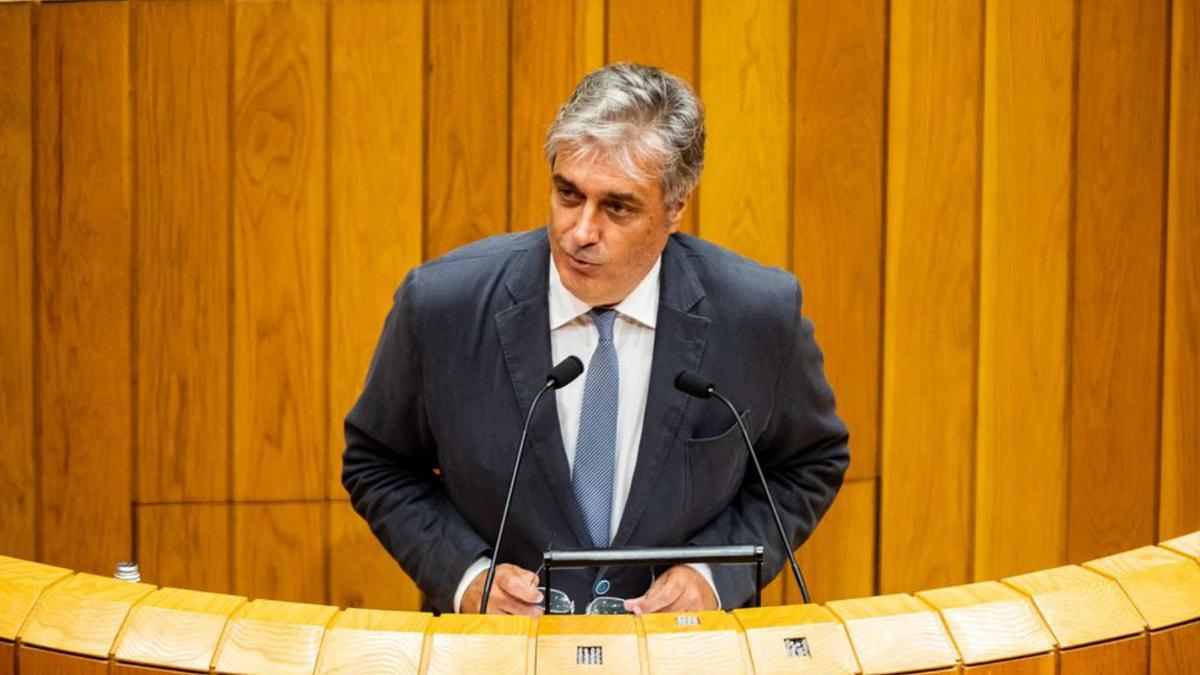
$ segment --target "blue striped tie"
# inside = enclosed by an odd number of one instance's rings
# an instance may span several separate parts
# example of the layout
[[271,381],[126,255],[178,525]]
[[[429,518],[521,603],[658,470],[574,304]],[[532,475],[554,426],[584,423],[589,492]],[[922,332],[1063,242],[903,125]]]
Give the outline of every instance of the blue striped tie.
[[581,510],[594,547],[607,547],[609,542],[615,462],[619,383],[618,359],[613,340],[613,330],[616,311],[609,309],[596,309],[590,312],[599,334],[599,341],[592,355],[586,371],[585,384],[572,479],[572,489]]

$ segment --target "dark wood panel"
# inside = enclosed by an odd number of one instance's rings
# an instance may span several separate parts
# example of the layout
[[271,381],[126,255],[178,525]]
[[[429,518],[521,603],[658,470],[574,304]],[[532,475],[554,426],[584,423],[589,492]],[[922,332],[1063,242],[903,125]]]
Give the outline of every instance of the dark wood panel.
[[837,395],[839,413],[852,434],[852,458],[848,479],[876,477],[879,424],[883,249],[883,148],[886,3],[881,0],[858,0],[851,2],[804,1],[797,4],[795,49],[794,228],[794,270],[804,289],[805,313],[812,317],[826,358],[826,372]]
[[139,504],[137,508],[137,538],[138,560],[144,581],[158,585],[221,593],[229,593],[232,587],[230,519],[232,506],[228,504],[187,504],[151,505]]
[[1188,672],[1189,668],[1195,668],[1200,662],[1200,621],[1193,621],[1188,623],[1150,633],[1150,667],[1149,672],[1153,675],[1163,675]]
[[979,139],[982,12],[980,3],[902,0],[891,4],[890,24],[886,258],[880,542],[880,592],[888,593],[962,584],[970,579],[973,487],[971,482],[975,443],[978,268]]
[[326,328],[327,324],[326,101],[326,5],[321,2],[242,2],[235,5],[234,121],[235,185],[235,256],[233,493],[236,500],[317,498],[324,496],[327,453]]
[[108,671],[108,661],[84,657],[48,650],[23,646],[18,651],[18,672],[22,675],[106,675]]
[[35,507],[33,368],[34,340],[32,162],[32,4],[0,4],[0,317],[5,317],[6,327],[0,331],[0,429],[5,430],[0,436],[0,551],[13,556],[32,559],[36,556]]
[[327,567],[325,555],[328,546],[327,505],[323,502],[303,503],[235,504],[233,547],[235,554],[234,592],[247,597],[324,604],[327,600]]
[[110,573],[113,565],[131,554],[131,449],[132,443],[130,153],[128,4],[123,2],[40,4],[36,24],[36,137],[35,141],[37,248],[38,385],[41,429],[42,553],[43,561],[82,571]]
[[229,38],[229,5],[219,1],[131,3],[134,29],[133,82],[136,149],[135,184],[137,295],[137,444],[139,501],[224,500],[229,498],[230,275]]
[[1159,426],[1159,383],[1164,175],[1166,57],[1169,43],[1167,1],[1148,0],[1134,3],[1081,3],[1079,21],[1076,217],[1074,246],[1069,497],[1067,529],[1068,561],[1077,562],[1154,542],[1155,524]]
[[427,226],[425,232],[426,258],[432,258],[473,241],[507,230],[509,123],[508,114],[509,0],[441,0],[429,3],[427,90],[428,128],[426,170]]
[[1124,675],[1148,672],[1147,637],[1143,635],[1061,651],[1059,661],[1059,675]]
[[420,611],[422,599],[421,592],[372,534],[368,525],[353,509],[348,502],[339,500],[328,503],[330,523],[330,603],[342,607]]
[[973,675],[1055,675],[1057,666],[1055,653],[1049,653],[1030,657],[1019,658],[978,665],[963,667],[962,673]]
[[16,645],[10,642],[0,641],[0,675],[14,675],[16,672]]

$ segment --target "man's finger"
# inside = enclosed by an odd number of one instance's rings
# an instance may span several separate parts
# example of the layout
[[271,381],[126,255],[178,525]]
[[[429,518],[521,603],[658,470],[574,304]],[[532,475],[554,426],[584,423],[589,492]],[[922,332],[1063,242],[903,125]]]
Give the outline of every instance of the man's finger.
[[657,612],[672,604],[684,590],[684,586],[674,576],[669,574],[661,577],[654,583],[644,596],[627,602],[627,609],[636,614]]
[[497,574],[497,584],[507,595],[528,604],[537,604],[543,602],[543,596],[536,586],[536,581],[531,582],[527,575],[507,570],[503,575]]
[[527,603],[515,598],[502,591],[494,595],[495,603],[489,602],[489,613],[519,615],[534,617],[538,617],[542,615],[542,609],[540,605]]

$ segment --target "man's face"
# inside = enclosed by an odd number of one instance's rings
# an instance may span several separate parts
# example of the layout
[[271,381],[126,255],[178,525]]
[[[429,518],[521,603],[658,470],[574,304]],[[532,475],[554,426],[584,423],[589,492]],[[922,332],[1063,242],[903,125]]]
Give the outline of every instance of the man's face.
[[678,230],[683,204],[665,205],[656,171],[641,181],[631,178],[607,158],[579,159],[569,152],[559,152],[555,162],[550,203],[549,238],[552,257],[565,287],[579,299],[594,306],[617,304],[629,294],[653,266],[664,248],[670,234]]

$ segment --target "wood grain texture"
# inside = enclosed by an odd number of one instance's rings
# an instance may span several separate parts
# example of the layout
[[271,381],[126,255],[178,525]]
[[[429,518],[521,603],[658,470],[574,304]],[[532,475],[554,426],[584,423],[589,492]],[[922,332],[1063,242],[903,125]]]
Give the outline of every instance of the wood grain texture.
[[409,269],[421,262],[422,248],[423,151],[422,132],[423,58],[423,4],[418,0],[389,1],[359,0],[331,4],[330,52],[332,76],[330,95],[331,158],[330,339],[329,454],[327,496],[339,499],[346,495],[340,479],[344,444],[341,421],[358,397],[393,293]]
[[1200,562],[1200,529],[1198,531],[1163,542],[1159,545],[1165,548],[1189,556]]
[[43,496],[40,530],[42,560],[84,571],[110,572],[114,563],[131,555],[132,420],[130,158],[128,2],[86,2],[39,6],[35,32],[36,134],[35,140],[37,249],[38,392],[35,404],[40,408],[41,492]]
[[229,4],[215,0],[195,2],[131,3],[133,26],[133,88],[135,131],[135,187],[137,291],[136,318],[138,500],[144,502],[194,500],[225,500],[229,498],[229,334],[230,308]]
[[1155,541],[1155,491],[1159,431],[1159,358],[1161,327],[1162,246],[1164,211],[1165,87],[1168,34],[1167,1],[1156,0],[1134,3],[1081,3],[1079,16],[1076,211],[1073,288],[1069,500],[1067,527],[1067,560],[1075,563]]
[[264,598],[311,603],[326,602],[327,566],[324,552],[327,546],[326,531],[326,506],[322,503],[274,503],[270,504],[234,504],[234,592],[254,598]]
[[417,611],[421,608],[422,596],[420,591],[373,535],[365,522],[345,500],[328,503],[330,528],[330,567],[329,572],[330,602],[343,607]]
[[131,610],[117,637],[113,650],[114,657],[121,662],[136,663],[183,670],[207,671],[213,662],[220,639],[229,618],[246,603],[246,598],[173,588],[164,588],[150,594]]
[[[538,619],[536,663],[538,670],[546,672],[585,672],[598,674],[646,673],[646,665],[642,663],[637,619],[630,615],[593,615],[589,616],[544,616]],[[601,649],[600,663],[578,664],[578,651],[582,646]]]
[[916,2],[901,0],[891,5],[883,400],[882,457],[883,466],[880,523],[880,592],[890,592],[952,585],[969,580],[971,573],[971,481],[975,442],[975,383],[978,330],[977,311],[978,201],[981,3],[960,1]]
[[235,500],[316,498],[324,496],[327,457],[326,336],[327,231],[326,194],[326,5],[322,2],[243,2],[235,4],[234,122],[235,206],[235,269],[233,451],[233,492]]
[[1034,656],[963,667],[961,672],[966,675],[1056,675],[1057,671],[1056,654],[1043,654]]
[[155,590],[153,584],[135,583],[80,572],[44,592],[17,636],[21,643],[104,659],[109,656],[119,630],[133,605]]
[[1195,621],[1163,630],[1152,632],[1149,637],[1150,644],[1149,671],[1152,675],[1165,675],[1169,673],[1185,673],[1200,662],[1200,622]]
[[0,551],[23,558],[36,557],[36,496],[33,382],[34,373],[33,216],[32,187],[33,172],[32,89],[32,4],[0,5],[0,316],[6,317],[6,328],[0,332],[0,429],[5,430],[0,436]]
[[1050,654],[1056,647],[1053,636],[1045,626],[1032,602],[1017,591],[994,581],[961,586],[917,592],[916,596],[938,610],[946,627],[960,654],[964,665],[971,665],[1038,654]]
[[18,672],[24,675],[104,675],[108,673],[109,665],[106,660],[95,658],[87,658],[59,652],[23,646],[18,651]]
[[[707,672],[732,674],[753,672],[748,646],[740,625],[733,615],[717,611],[646,614],[640,617],[645,636],[646,664],[648,671],[655,674],[668,673],[681,675]],[[680,622],[683,617],[690,617],[695,623]]]
[[883,250],[883,151],[886,3],[881,0],[858,0],[854,2],[801,2],[796,5],[794,120],[794,269],[804,289],[804,312],[813,319],[826,359],[826,373],[837,395],[839,416],[847,423],[853,441],[848,480],[878,476],[878,462]]
[[485,672],[491,675],[523,675],[534,671],[536,625],[529,617],[444,614],[434,619],[428,631],[423,655],[422,672],[431,675],[453,675],[458,673]]
[[17,650],[15,643],[0,641],[0,675],[15,675],[16,671]]
[[510,183],[511,187],[509,221],[512,230],[525,230],[544,225],[547,220],[551,174],[543,150],[545,135],[559,109],[584,75],[602,65],[604,34],[602,0],[571,0],[549,3],[532,0],[513,0],[512,13],[511,71],[514,85],[511,90],[510,151]]
[[[699,56],[697,44],[699,29],[699,0],[657,0],[651,3],[640,0],[607,0],[606,58],[609,63],[623,61],[653,65],[683,79],[696,88],[699,82],[697,61]],[[681,221],[681,230],[691,234],[697,234],[698,199],[694,193]],[[664,40],[664,29],[671,36]]]
[[136,508],[138,561],[143,579],[162,586],[173,586],[226,594],[232,588],[230,512],[230,504],[190,504],[150,505],[138,504]]
[[[810,604],[781,607],[737,609],[732,612],[744,632],[755,673],[856,673],[861,671],[844,627],[830,610],[819,605]],[[809,654],[803,657],[790,654],[785,641],[801,638],[807,642]]]
[[[860,479],[844,483],[836,499],[810,538],[797,552],[797,558],[814,602],[825,602],[831,600],[866,596],[874,594],[875,572],[875,548],[877,483],[875,479]],[[788,604],[798,604],[804,601],[786,565],[784,571],[787,587],[785,599]]]
[[281,675],[311,674],[314,670],[326,628],[334,621],[338,611],[336,607],[264,600],[256,600],[244,606],[232,617],[219,645],[213,669],[223,673],[273,673]]
[[1148,671],[1148,659],[1145,634],[1134,637],[1073,649],[1065,650],[1060,653],[1058,675],[1126,675],[1132,673],[1144,673]]
[[791,218],[790,193],[791,86],[790,80],[791,10],[788,3],[766,0],[741,3],[703,2],[701,6],[700,57],[700,86],[705,95],[707,136],[705,177],[700,188],[699,233],[706,239],[740,253],[764,265],[789,267]]
[[1151,630],[1157,630],[1171,625],[1200,619],[1200,566],[1186,556],[1156,546],[1147,546],[1084,563],[1084,567],[1100,573],[1117,581],[1138,610]]
[[973,579],[989,579],[1064,564],[1066,530],[1068,321],[1072,157],[1071,150],[1074,12],[1072,4],[1029,1],[987,3],[983,130],[978,392],[978,440],[976,459]]
[[0,640],[13,641],[44,591],[51,586],[64,580],[74,573],[70,570],[4,556],[0,556]]
[[1140,633],[1145,627],[1144,620],[1116,582],[1097,573],[1078,566],[1064,566],[1003,579],[1004,583],[1030,597],[1061,648],[1065,649]]
[[433,618],[431,614],[408,612],[390,612],[375,610],[348,609],[341,613],[330,627],[322,644],[315,671],[319,675],[338,673],[417,673],[420,665],[426,630]]
[[960,657],[936,611],[911,596],[900,594],[829,602],[827,606],[844,624],[863,671],[877,673],[928,670],[955,666]]
[[1200,3],[1195,0],[1175,0],[1172,6],[1172,38],[1167,219],[1166,274],[1163,349],[1163,386],[1162,443],[1158,538],[1165,539],[1200,529],[1200,492],[1194,488],[1200,484],[1200,438],[1200,188],[1200,117],[1194,113],[1200,108]]
[[424,252],[429,259],[476,240],[507,230],[509,126],[509,0],[441,0],[429,3],[427,87],[426,200],[428,210]]

